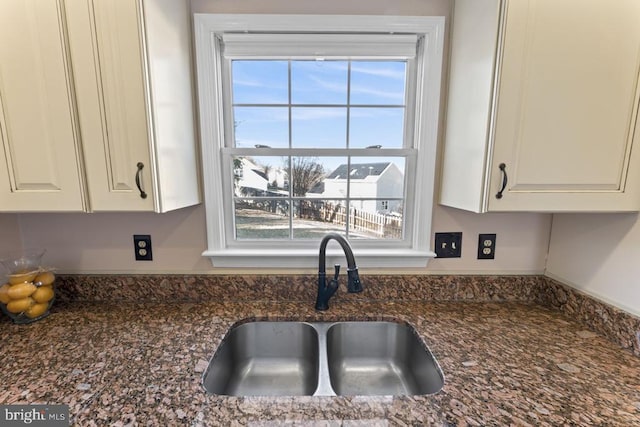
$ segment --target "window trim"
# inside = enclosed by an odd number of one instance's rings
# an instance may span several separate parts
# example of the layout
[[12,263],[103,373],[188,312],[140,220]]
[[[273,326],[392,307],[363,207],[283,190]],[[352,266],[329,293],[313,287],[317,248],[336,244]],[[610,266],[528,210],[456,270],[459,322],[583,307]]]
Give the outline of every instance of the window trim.
[[[220,181],[223,172],[222,151],[224,144],[224,118],[221,112],[224,102],[222,80],[214,75],[223,75],[224,59],[221,55],[219,41],[222,34],[229,32],[292,32],[400,34],[416,34],[423,38],[417,63],[417,86],[408,90],[415,90],[414,134],[415,148],[419,147],[415,161],[422,167],[415,167],[415,187],[412,192],[407,192],[407,197],[415,197],[411,213],[414,233],[405,241],[410,242],[409,248],[383,248],[375,249],[358,247],[357,242],[352,243],[360,267],[424,267],[435,254],[430,249],[430,239],[435,186],[435,174],[444,32],[444,17],[313,15],[264,15],[194,14],[194,24],[203,173],[208,247],[202,255],[210,258],[215,267],[312,267],[317,262],[318,248],[289,245],[289,249],[272,249],[273,243],[256,244],[252,249],[235,247],[226,244],[226,228],[223,205],[219,202],[229,200]],[[328,255],[339,261],[342,256],[338,247],[329,246]],[[433,185],[418,185],[418,183],[430,183]]]

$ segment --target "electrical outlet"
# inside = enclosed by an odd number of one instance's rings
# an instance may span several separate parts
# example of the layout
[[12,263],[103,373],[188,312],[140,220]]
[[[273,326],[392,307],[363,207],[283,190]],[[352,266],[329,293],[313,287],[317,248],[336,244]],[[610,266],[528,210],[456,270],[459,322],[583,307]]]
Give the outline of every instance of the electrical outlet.
[[133,235],[134,246],[135,256],[136,261],[152,261],[152,254],[151,235]]
[[444,233],[435,233],[435,251],[438,258],[450,258],[461,257],[462,237],[462,232],[448,232]]
[[477,259],[494,259],[495,257],[496,238],[496,234],[479,234],[478,243],[478,250]]

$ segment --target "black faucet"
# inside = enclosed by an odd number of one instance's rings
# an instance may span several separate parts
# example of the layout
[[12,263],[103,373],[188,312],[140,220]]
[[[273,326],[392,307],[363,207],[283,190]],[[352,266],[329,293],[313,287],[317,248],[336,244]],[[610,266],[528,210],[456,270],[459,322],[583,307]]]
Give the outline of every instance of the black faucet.
[[358,270],[356,266],[355,259],[353,252],[347,240],[339,234],[333,233],[329,233],[321,240],[319,255],[318,292],[315,308],[322,311],[329,309],[328,301],[337,290],[339,286],[338,280],[340,265],[336,263],[334,277],[328,283],[326,277],[326,247],[330,239],[336,240],[341,246],[345,254],[347,260],[348,290],[349,293],[355,293],[362,292],[363,288],[359,278]]

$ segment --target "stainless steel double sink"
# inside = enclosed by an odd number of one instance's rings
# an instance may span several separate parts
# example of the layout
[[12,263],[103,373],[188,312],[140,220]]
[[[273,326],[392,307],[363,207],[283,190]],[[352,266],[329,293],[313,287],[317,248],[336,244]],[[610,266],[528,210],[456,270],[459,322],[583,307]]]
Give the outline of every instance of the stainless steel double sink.
[[221,395],[244,396],[287,396],[304,395],[325,396],[348,395],[422,395],[437,393],[444,385],[444,377],[436,360],[412,327],[406,324],[382,321],[368,322],[301,322],[258,321],[241,324],[231,328],[223,340],[203,376],[203,386],[209,393]]

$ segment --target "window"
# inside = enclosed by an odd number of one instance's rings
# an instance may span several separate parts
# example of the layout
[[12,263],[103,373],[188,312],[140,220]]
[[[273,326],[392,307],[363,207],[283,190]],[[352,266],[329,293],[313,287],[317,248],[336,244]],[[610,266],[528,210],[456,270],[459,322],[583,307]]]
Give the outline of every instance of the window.
[[[403,218],[406,157],[415,158],[415,150],[405,150],[405,125],[408,121],[407,100],[412,101],[405,88],[410,67],[407,60],[391,60],[273,59],[228,59],[227,87],[231,88],[227,110],[232,126],[225,130],[226,139],[222,162],[233,164],[234,174],[230,236],[238,241],[255,240],[282,240],[321,239],[328,231],[342,234],[351,239],[403,239],[405,222]],[[380,213],[384,198],[391,198],[393,210]],[[366,156],[375,151],[376,157]],[[396,149],[387,156],[389,149]]]
[[431,255],[429,243],[438,118],[443,19],[438,17],[218,15],[196,15],[196,38],[208,247],[203,255],[211,257],[215,266],[314,266],[310,259],[316,259],[319,240],[328,232],[337,232],[349,238],[361,266],[424,266]]

